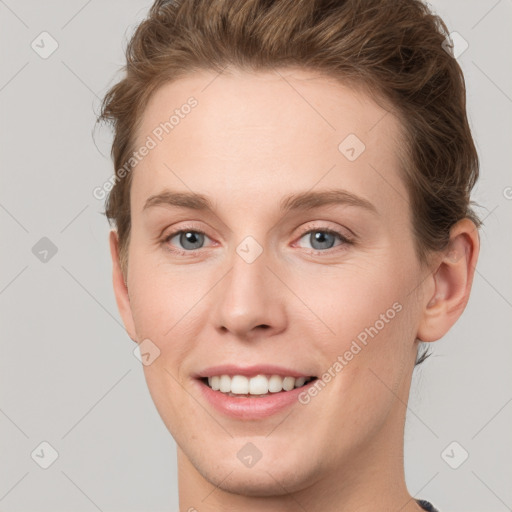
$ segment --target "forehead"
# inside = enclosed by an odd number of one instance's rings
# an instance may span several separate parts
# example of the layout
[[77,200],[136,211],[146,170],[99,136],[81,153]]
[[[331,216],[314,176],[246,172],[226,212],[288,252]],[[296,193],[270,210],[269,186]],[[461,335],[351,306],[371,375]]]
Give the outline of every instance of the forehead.
[[364,92],[311,72],[287,69],[278,71],[252,73],[237,71],[220,74],[202,71],[164,85],[154,93],[145,110],[137,137],[137,148],[145,144],[153,146],[135,167],[132,188],[132,203],[140,209],[145,198],[158,193],[165,187],[239,199],[249,204],[248,198],[259,199],[261,205],[269,191],[273,195],[314,188],[317,184],[326,187],[341,186],[378,203],[393,200],[393,196],[406,194],[398,174],[400,125],[396,117],[377,104]]

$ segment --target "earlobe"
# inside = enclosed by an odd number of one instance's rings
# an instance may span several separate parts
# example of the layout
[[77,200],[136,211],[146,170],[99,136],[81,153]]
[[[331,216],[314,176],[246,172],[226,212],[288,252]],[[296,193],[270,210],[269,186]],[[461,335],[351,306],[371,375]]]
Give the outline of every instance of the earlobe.
[[418,331],[417,338],[425,342],[435,341],[444,336],[455,323],[465,309],[469,298],[479,251],[479,240],[477,228],[473,222],[467,218],[460,221],[452,227],[450,235],[450,242],[448,246],[430,277],[433,282],[434,293],[427,297]]
[[113,280],[113,287],[117,305],[126,330],[128,334],[133,341],[137,342],[137,337],[134,325],[130,302],[128,293],[128,289],[121,269],[119,254],[119,244],[118,235],[115,230],[111,230],[109,236],[110,249],[113,268],[113,272],[112,276]]

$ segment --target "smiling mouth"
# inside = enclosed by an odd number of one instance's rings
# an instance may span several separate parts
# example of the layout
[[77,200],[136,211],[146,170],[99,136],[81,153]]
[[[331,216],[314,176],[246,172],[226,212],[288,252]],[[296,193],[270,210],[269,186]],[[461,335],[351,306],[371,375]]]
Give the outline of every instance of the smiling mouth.
[[270,378],[263,375],[258,375],[253,378],[249,379],[245,377],[224,375],[220,376],[199,378],[201,382],[211,389],[227,396],[242,398],[252,398],[265,397],[285,393],[306,386],[311,382],[318,379],[317,377],[298,378],[288,377],[283,378],[277,375],[270,376]]

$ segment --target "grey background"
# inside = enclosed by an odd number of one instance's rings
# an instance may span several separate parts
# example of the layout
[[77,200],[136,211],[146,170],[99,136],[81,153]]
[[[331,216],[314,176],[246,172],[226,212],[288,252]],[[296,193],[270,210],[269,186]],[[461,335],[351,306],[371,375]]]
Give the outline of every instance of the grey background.
[[[170,511],[178,509],[175,444],[158,415],[146,387],[141,364],[132,354],[135,346],[123,329],[112,292],[107,220],[101,213],[103,204],[92,196],[93,187],[101,186],[113,172],[109,156],[109,134],[97,129],[94,143],[92,133],[100,99],[119,74],[126,41],[152,2],[118,0],[0,1],[0,53],[1,161],[0,216],[3,249],[0,271],[1,344],[0,371],[0,511]],[[474,195],[486,224],[481,232],[482,249],[470,302],[462,318],[445,338],[432,345],[435,354],[414,373],[405,434],[406,481],[412,495],[430,500],[444,512],[503,512],[512,508],[512,381],[511,362],[512,286],[511,257],[512,241],[512,200],[511,149],[512,75],[510,66],[512,1],[438,1],[431,3],[452,31],[458,31],[470,45],[458,59],[466,75],[470,121],[481,160],[482,175]],[[49,32],[60,46],[44,60],[30,46],[43,30]],[[42,469],[30,455],[45,441],[55,448],[59,458],[47,469]],[[447,465],[445,448],[454,440],[470,455],[457,470]],[[58,250],[43,263],[32,250],[42,237],[48,237]],[[452,464],[461,458],[461,447],[449,452]]]

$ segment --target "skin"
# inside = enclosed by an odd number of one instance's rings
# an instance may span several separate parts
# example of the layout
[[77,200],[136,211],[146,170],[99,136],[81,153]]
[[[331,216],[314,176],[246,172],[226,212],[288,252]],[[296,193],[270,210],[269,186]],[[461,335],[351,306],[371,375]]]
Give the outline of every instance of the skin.
[[[303,69],[251,73],[234,70],[217,75],[204,70],[161,87],[148,103],[138,135],[139,147],[161,121],[193,95],[199,105],[135,167],[131,192],[131,231],[126,282],[120,267],[117,232],[110,233],[114,289],[118,306],[129,336],[137,343],[149,338],[160,350],[160,356],[144,368],[146,380],[159,414],[178,445],[178,473],[180,510],[216,511],[220,510],[269,511],[374,511],[376,502],[381,510],[421,511],[406,488],[403,464],[403,436],[406,407],[419,340],[434,341],[443,336],[460,316],[468,300],[479,247],[478,232],[467,218],[452,227],[450,248],[434,255],[431,266],[421,266],[415,250],[407,191],[399,175],[400,121],[361,92]],[[321,376],[366,328],[373,325],[396,302],[403,307],[306,406],[298,403],[266,419],[243,421],[219,414],[203,399],[190,375],[206,367],[226,363],[241,364],[274,363],[300,370],[308,375]],[[282,214],[278,204],[288,194],[341,188],[374,204],[376,214],[354,205],[333,205]],[[142,210],[147,198],[166,189],[207,194],[215,208],[204,211],[162,205]],[[352,132],[363,141],[367,149],[352,163],[338,149],[339,143]],[[177,235],[165,242],[167,236],[189,224],[206,233],[200,249],[193,249]],[[250,234],[264,252],[250,265],[236,253],[237,246]],[[245,467],[236,454],[247,442],[253,443],[263,455],[253,467]],[[356,234],[352,245],[335,236],[320,246],[309,230],[335,229],[346,237]],[[186,255],[174,254],[169,248],[188,251]]]

